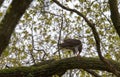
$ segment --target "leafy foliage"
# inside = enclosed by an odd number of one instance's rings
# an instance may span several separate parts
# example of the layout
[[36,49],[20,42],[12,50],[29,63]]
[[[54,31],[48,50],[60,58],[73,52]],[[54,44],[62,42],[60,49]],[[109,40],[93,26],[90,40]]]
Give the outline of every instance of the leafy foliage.
[[[39,0],[37,0],[32,3],[30,7],[23,16],[19,22],[11,38],[11,40],[9,46],[2,55],[0,63],[1,65],[1,70],[6,64],[11,66],[12,67],[25,66],[29,65],[28,66],[41,61],[43,60],[52,59],[60,59],[59,55],[63,58],[74,56],[73,53],[69,53],[69,50],[60,50],[60,54],[56,51],[59,51],[59,47],[58,44],[65,38],[74,38],[79,39],[82,41],[83,45],[83,49],[81,55],[87,57],[97,57],[96,51],[95,48],[95,41],[91,30],[83,19],[75,14],[64,10],[59,7],[51,1],[48,1],[48,5],[46,6],[44,2],[48,0],[43,1]],[[120,61],[120,51],[119,53],[120,47],[120,40],[118,35],[117,35],[110,18],[108,3],[106,0],[104,1],[81,0],[70,0],[69,0],[64,0],[60,2],[65,6],[76,9],[86,16],[88,19],[95,23],[101,39],[101,48],[102,52],[106,58],[110,58],[115,60]],[[85,76],[89,76],[91,75],[83,71],[78,71],[78,69],[76,74],[78,77],[78,72],[81,77]],[[107,75],[106,72],[105,72],[101,74],[105,77]],[[0,12],[0,16],[4,15]],[[108,74],[108,76],[111,75],[112,74]],[[68,71],[71,72],[73,71]]]

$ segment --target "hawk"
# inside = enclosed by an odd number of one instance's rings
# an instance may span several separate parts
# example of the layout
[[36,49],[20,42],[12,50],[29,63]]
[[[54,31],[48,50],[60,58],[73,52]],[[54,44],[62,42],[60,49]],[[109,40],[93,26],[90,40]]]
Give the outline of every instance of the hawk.
[[74,39],[66,39],[63,41],[64,42],[60,44],[61,49],[62,48],[69,49],[73,51],[73,54],[77,54],[78,57],[82,50],[82,44],[80,40]]

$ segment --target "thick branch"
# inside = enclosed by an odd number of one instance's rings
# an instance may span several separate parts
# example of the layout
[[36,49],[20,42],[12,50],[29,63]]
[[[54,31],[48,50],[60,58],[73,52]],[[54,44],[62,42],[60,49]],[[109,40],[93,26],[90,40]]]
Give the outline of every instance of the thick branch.
[[[0,77],[24,77],[22,76],[26,77],[30,75],[34,77],[49,77],[53,75],[62,73],[63,75],[67,70],[72,69],[87,69],[98,70],[112,72],[103,64],[105,63],[101,62],[98,58],[87,58],[85,57],[81,58],[75,57],[71,57],[73,58],[68,58],[60,60],[54,60],[46,61],[30,67],[24,67],[12,68],[1,70],[0,71]],[[116,65],[114,66],[118,69],[116,70],[120,70],[120,63],[118,63],[112,60],[108,60],[111,64]]]
[[0,7],[4,1],[5,0],[0,0]]
[[7,46],[9,43],[9,42],[11,35],[13,32],[19,20],[23,14],[29,6],[29,4],[33,1],[31,0],[13,0],[8,10],[10,11],[8,12],[7,12],[3,20],[1,21],[0,26],[0,55],[1,55],[3,51]]
[[118,9],[118,2],[117,4],[118,0],[109,0],[110,9],[111,13],[111,18],[114,26],[120,38],[120,17]]

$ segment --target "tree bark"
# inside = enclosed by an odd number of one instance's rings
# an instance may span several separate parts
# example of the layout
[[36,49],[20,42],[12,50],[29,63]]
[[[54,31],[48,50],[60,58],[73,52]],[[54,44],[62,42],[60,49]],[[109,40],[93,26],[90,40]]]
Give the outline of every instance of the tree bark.
[[115,27],[117,34],[118,32],[118,34],[120,38],[120,15],[118,9],[118,0],[109,0],[110,9],[112,22],[113,22],[113,26]]
[[9,10],[4,17],[5,18],[1,21],[0,26],[0,57],[2,53],[7,46],[8,46],[10,38],[17,24],[21,17],[29,6],[29,4],[34,0],[13,0],[9,8],[7,9]]
[[[30,75],[34,77],[51,77],[52,75],[56,75],[56,74],[60,75],[65,73],[67,70],[72,69],[87,69],[98,70],[111,72],[107,67],[107,65],[106,67],[102,61],[97,58],[83,57],[80,58],[76,57],[70,57],[72,58],[68,58],[59,60],[48,60],[37,64],[30,67],[24,67],[12,68],[0,70],[0,77],[24,77],[22,76],[26,77]],[[120,71],[120,63],[118,63],[112,60],[108,60],[111,64],[115,65],[115,67],[118,68],[116,69]]]
[[4,1],[5,0],[0,0],[0,7]]

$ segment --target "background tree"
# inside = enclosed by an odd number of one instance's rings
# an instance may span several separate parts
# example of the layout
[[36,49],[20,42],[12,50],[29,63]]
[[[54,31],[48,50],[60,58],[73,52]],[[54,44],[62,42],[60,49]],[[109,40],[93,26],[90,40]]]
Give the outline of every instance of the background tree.
[[[70,77],[77,76],[75,77],[90,76],[101,77],[111,76],[115,76],[120,77],[119,59],[120,51],[119,53],[120,47],[120,26],[119,10],[118,8],[120,3],[116,0],[101,1],[91,0],[59,0],[61,1],[53,0],[34,0],[36,1],[28,0],[21,0],[23,1],[15,0],[7,0],[10,5],[6,5],[1,1],[0,3],[1,7],[1,11],[0,16],[1,14],[0,35],[0,53],[1,57],[0,62],[0,76],[3,77],[11,76],[14,77],[21,77],[25,76],[32,77],[47,77],[59,75],[65,77]],[[59,45],[64,38],[80,39],[82,41],[83,47],[81,55],[82,57],[78,59],[75,55],[67,50],[60,50]],[[2,12],[2,8],[6,9],[8,10]],[[8,69],[5,67],[11,67]],[[27,66],[29,67],[22,67]]]

